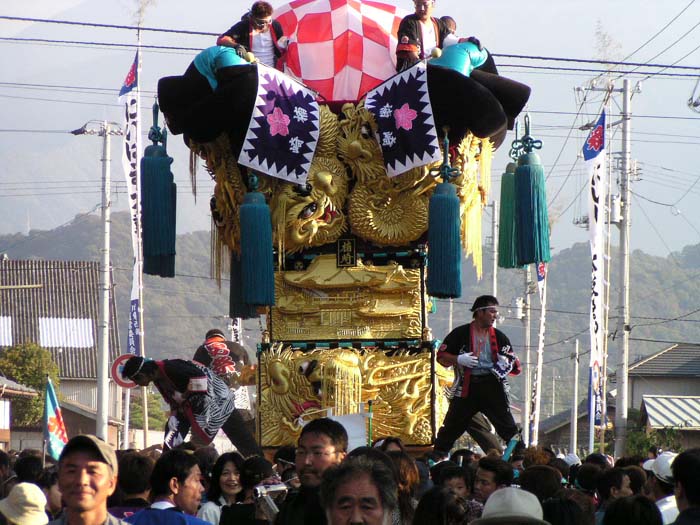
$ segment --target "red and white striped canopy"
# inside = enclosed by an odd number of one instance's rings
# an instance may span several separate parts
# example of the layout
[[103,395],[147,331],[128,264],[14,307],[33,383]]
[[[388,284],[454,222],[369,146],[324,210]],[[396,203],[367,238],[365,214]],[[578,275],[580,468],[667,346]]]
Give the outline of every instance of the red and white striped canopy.
[[296,0],[275,10],[275,17],[283,27],[284,33],[290,40],[285,62],[285,71],[298,79],[329,101],[357,101],[368,91],[395,74],[397,33],[399,24],[408,11],[376,1],[340,0]]

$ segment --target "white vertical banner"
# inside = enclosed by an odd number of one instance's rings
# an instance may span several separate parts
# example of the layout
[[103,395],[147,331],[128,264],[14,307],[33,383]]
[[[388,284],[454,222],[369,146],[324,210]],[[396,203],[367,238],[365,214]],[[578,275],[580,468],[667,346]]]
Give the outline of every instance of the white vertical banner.
[[125,121],[124,142],[122,162],[126,180],[130,215],[132,246],[134,257],[127,343],[127,352],[137,355],[141,355],[143,329],[141,321],[142,278],[141,223],[140,159],[142,147],[141,140],[140,101],[138,83],[138,79],[140,67],[140,54],[138,49],[133,63],[120,91],[120,98],[125,104]]
[[532,390],[530,418],[530,446],[536,446],[538,443],[538,429],[540,420],[541,406],[541,397],[543,377],[543,364],[546,318],[547,286],[547,275],[545,263],[540,262],[537,266],[539,296],[541,305],[536,364]]
[[604,260],[605,238],[604,232],[605,214],[605,204],[608,191],[608,179],[605,164],[605,112],[603,111],[599,119],[591,130],[583,147],[583,154],[589,177],[589,195],[588,202],[589,228],[592,264],[592,278],[590,308],[590,338],[591,352],[589,382],[589,411],[590,437],[594,432],[594,425],[604,425],[602,418],[602,376],[605,372],[602,368],[604,349]]

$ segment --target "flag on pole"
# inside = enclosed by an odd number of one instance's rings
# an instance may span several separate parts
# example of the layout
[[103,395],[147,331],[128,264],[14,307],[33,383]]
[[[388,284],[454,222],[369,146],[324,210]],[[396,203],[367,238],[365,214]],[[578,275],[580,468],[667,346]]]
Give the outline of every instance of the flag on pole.
[[132,92],[138,85],[138,71],[139,67],[138,60],[138,50],[130,69],[120,90],[119,95],[120,98]]
[[141,355],[141,339],[142,335],[141,316],[140,312],[142,307],[142,261],[141,238],[142,233],[141,220],[140,160],[141,144],[140,101],[138,85],[139,56],[138,50],[120,92],[120,98],[125,104],[125,119],[124,144],[122,160],[127,186],[127,192],[130,215],[132,246],[134,256],[127,343],[127,352],[137,355]]
[[62,417],[62,413],[50,378],[47,379],[44,408],[44,436],[47,446],[47,452],[54,460],[58,460],[63,449],[68,440],[65,424]]
[[590,307],[590,336],[591,352],[589,382],[589,396],[591,424],[602,425],[603,402],[602,397],[602,366],[604,350],[604,263],[604,244],[605,201],[608,193],[608,179],[605,164],[605,114],[603,110],[600,117],[591,130],[583,147],[583,154],[587,167],[590,182],[588,203],[589,219],[589,229],[592,263],[592,279]]
[[546,263],[542,262],[538,262],[536,266],[537,272],[537,283],[540,301],[541,303],[543,300],[543,296],[545,280],[547,268],[546,267]]

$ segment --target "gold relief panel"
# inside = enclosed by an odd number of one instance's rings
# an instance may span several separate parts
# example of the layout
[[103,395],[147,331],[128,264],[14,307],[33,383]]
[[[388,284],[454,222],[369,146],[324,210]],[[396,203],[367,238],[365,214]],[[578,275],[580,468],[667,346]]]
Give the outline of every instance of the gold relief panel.
[[[390,354],[383,350],[374,348],[360,350],[339,348],[307,351],[278,347],[263,353],[260,357],[261,383],[260,416],[262,446],[278,446],[296,443],[303,422],[325,416],[330,408],[335,416],[359,412],[362,403],[373,400],[373,438],[385,436],[399,436],[406,444],[427,445],[432,442],[433,430],[431,419],[433,412],[439,427],[449,404],[443,392],[452,379],[451,370],[435,364],[435,379],[431,382],[431,363],[434,353],[428,350],[416,352],[401,349]],[[432,395],[433,383],[437,388],[433,407]]]
[[272,308],[271,322],[272,340],[279,341],[358,339],[373,340],[421,338],[421,316],[420,269],[406,269],[395,262],[383,266],[365,265],[359,260],[356,267],[338,268],[336,254],[317,256],[304,271],[280,271],[275,274],[276,306]]

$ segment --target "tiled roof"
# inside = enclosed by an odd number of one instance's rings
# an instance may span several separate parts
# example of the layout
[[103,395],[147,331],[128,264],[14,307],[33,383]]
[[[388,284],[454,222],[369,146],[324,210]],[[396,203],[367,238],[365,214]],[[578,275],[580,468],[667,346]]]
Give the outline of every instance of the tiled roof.
[[[549,433],[571,422],[571,408],[559,412],[541,421],[539,427],[539,431],[542,433]],[[589,411],[589,400],[586,398],[579,403],[577,413],[578,419],[588,415]],[[607,400],[607,408],[610,409],[615,407],[615,400],[608,391]]]
[[[48,348],[59,367],[59,377],[63,379],[91,379],[97,377],[97,351],[99,324],[100,285],[99,266],[97,262],[83,261],[6,260],[0,262],[0,319],[4,320],[0,325],[0,347],[4,347],[33,342]],[[110,362],[118,356],[120,350],[115,303],[113,295],[110,302]]]
[[630,365],[629,370],[629,376],[677,376],[700,377],[700,345],[692,344],[677,344]]
[[38,392],[32,388],[26,386],[11,380],[3,376],[0,376],[0,397],[11,397],[15,396],[20,397],[33,397],[39,394]]
[[643,395],[642,410],[641,408],[642,422],[647,421],[653,429],[670,428],[689,430],[700,430],[700,396]]

